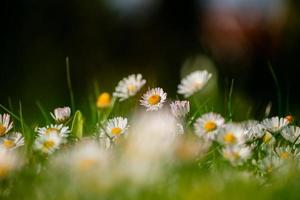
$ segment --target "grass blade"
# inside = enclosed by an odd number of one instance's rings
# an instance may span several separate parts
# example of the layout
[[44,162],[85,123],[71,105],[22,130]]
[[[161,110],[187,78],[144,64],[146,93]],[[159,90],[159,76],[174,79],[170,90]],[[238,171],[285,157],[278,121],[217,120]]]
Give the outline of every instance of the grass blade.
[[230,88],[228,96],[227,109],[227,119],[230,121],[232,121],[232,97],[234,85],[234,79],[231,80]]
[[282,114],[282,96],[280,87],[277,77],[273,68],[271,64],[269,62],[268,65],[270,71],[276,87],[277,99],[278,103],[277,101],[278,105],[278,115],[281,116],[282,116],[283,112]]
[[74,112],[75,109],[75,103],[74,94],[73,92],[71,80],[70,69],[69,57],[66,57],[66,67],[67,81],[69,93],[70,95],[71,107]]

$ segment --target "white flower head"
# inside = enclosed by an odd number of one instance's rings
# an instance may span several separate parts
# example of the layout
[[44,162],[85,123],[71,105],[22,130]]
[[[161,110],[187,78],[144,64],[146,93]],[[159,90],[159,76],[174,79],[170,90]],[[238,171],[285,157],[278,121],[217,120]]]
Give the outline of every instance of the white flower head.
[[189,101],[175,101],[170,104],[171,110],[171,111],[173,115],[174,116],[178,118],[181,117],[185,117],[188,113],[190,110],[190,106]]
[[114,117],[116,118],[109,119],[106,123],[104,127],[104,131],[111,137],[116,138],[122,135],[123,134],[125,134],[128,129],[128,122],[127,118],[119,117]]
[[142,97],[142,98],[140,101],[141,105],[146,107],[147,109],[147,111],[157,111],[163,107],[163,103],[166,101],[167,95],[163,90],[163,89],[158,87],[158,88],[149,89]]
[[195,131],[198,136],[203,138],[207,140],[215,140],[218,133],[219,128],[223,125],[225,120],[224,119],[220,114],[210,112],[210,113],[203,114],[200,118],[198,118],[194,124]]
[[70,132],[69,127],[67,126],[62,125],[64,124],[56,125],[51,124],[50,126],[42,127],[37,129],[38,134],[41,135],[48,135],[53,133],[54,134],[60,135],[60,136],[64,137],[68,137],[68,135]]
[[[173,115],[165,110],[163,109],[155,113],[139,113],[133,117],[133,121],[135,122],[131,128],[130,134],[127,140],[124,151],[122,155],[122,171],[132,180],[137,181],[141,184],[144,184],[160,178],[165,169],[165,164],[169,162],[173,154],[175,147],[175,139],[178,127]],[[152,176],[149,178],[149,173]]]
[[[100,167],[104,165],[110,163],[107,161],[110,161],[108,155],[107,151],[99,146],[95,141],[91,140],[87,140],[81,142],[71,149],[69,157],[69,161],[67,159],[68,169],[74,170],[74,171],[77,175],[78,171],[80,176],[81,175],[87,175],[85,174],[86,173],[82,174],[80,172],[86,172],[94,169],[97,172],[99,172]],[[101,169],[100,172],[102,173]]]
[[124,78],[120,81],[115,89],[115,91],[113,94],[113,96],[120,98],[120,101],[123,101],[127,99],[132,96],[136,95],[136,93],[140,91],[141,88],[145,85],[146,81],[147,80],[143,79],[141,74],[133,74],[126,77]]
[[178,86],[178,93],[184,95],[185,98],[192,96],[195,93],[203,89],[213,74],[209,73],[205,70],[202,71],[198,70],[188,75],[184,78],[183,78],[181,82]]
[[35,141],[34,145],[34,149],[35,149],[42,152],[46,154],[52,154],[55,150],[59,149],[61,144],[64,143],[65,143],[65,138],[56,133],[50,133],[46,135],[39,135]]
[[283,129],[282,129],[281,133],[282,137],[288,141],[292,142],[290,143],[300,144],[300,138],[299,140],[300,134],[300,128],[296,126],[288,126]]
[[262,121],[262,125],[264,126],[266,130],[271,131],[269,132],[274,133],[280,131],[289,124],[289,121],[287,119],[283,118],[275,117],[271,117],[273,118],[268,118]]
[[265,133],[264,128],[265,127],[261,124],[258,123],[252,126],[250,126],[246,129],[245,130],[245,134],[247,138],[248,141],[252,141],[263,137]]
[[70,107],[64,107],[62,108],[58,108],[54,109],[54,112],[52,113],[50,113],[52,117],[56,122],[60,123],[64,122],[69,119],[70,115],[71,115],[71,111]]
[[13,151],[6,151],[8,150],[4,148],[0,148],[0,179],[2,179],[8,176],[8,175],[19,167],[21,163],[20,164],[20,159],[18,155]]
[[0,148],[9,149],[7,150],[12,150],[24,145],[24,138],[21,133],[17,132],[14,132],[0,138]]
[[251,150],[249,147],[245,146],[236,146],[230,147],[232,146],[228,146],[224,148],[222,152],[224,158],[231,162],[234,165],[239,165],[243,163],[245,161],[251,157]]
[[263,174],[270,174],[279,168],[282,164],[282,162],[278,156],[269,155],[263,159],[258,161],[257,163],[259,168]]
[[242,145],[244,144],[246,140],[244,132],[244,130],[240,125],[236,124],[227,124],[220,129],[220,132],[218,136],[218,139],[220,143],[225,145],[228,146]]
[[10,115],[5,113],[3,114],[4,115],[0,114],[0,136],[2,136],[9,132],[13,127],[13,122],[10,121]]
[[282,146],[281,147],[277,147],[275,150],[275,151],[277,155],[282,161],[289,160],[293,159],[294,157],[298,152],[294,152],[297,153],[295,154],[294,153],[291,147],[289,146],[286,147]]

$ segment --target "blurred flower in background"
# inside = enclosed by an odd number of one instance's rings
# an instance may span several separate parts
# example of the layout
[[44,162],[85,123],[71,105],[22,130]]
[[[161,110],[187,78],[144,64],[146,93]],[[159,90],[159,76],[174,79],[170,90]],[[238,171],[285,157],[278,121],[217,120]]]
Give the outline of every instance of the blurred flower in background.
[[252,60],[257,48],[262,48],[265,53],[270,54],[277,46],[278,41],[283,30],[283,26],[286,19],[286,1],[282,0],[211,0],[211,1],[199,1],[203,7],[203,2],[204,2],[204,16],[202,20],[202,25],[203,35],[202,40],[206,46],[208,46],[215,57],[225,62],[233,62],[240,61],[249,62],[249,59]]

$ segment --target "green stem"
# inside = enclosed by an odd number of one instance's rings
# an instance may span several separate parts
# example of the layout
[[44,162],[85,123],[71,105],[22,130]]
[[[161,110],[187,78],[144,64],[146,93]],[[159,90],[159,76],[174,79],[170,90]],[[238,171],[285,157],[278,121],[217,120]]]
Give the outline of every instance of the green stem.
[[75,104],[74,93],[73,93],[71,80],[70,69],[69,57],[66,57],[66,66],[67,82],[70,96],[71,106],[72,110],[75,111]]
[[278,108],[278,112],[279,116],[282,116],[283,112],[282,114],[282,96],[280,86],[274,70],[271,64],[269,62],[268,65],[270,71],[275,84],[277,90],[277,94]]

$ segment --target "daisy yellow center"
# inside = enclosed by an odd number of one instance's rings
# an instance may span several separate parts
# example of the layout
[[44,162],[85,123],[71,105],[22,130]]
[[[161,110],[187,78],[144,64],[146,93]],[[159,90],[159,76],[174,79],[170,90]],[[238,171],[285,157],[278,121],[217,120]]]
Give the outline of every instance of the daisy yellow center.
[[215,122],[211,121],[207,121],[204,125],[204,128],[206,132],[210,132],[216,129],[217,128],[217,124]]
[[4,147],[9,149],[10,148],[14,147],[15,145],[14,141],[10,140],[5,140],[3,143]]
[[225,142],[231,144],[235,143],[236,142],[236,138],[232,132],[229,132],[225,134],[223,139],[224,139]]
[[106,108],[110,106],[111,102],[111,97],[109,93],[103,92],[105,93],[100,94],[97,100],[96,105],[99,108]]
[[263,137],[263,141],[264,143],[268,143],[272,138],[272,135],[269,133],[265,133],[265,135]]
[[48,128],[45,132],[46,136],[47,135],[50,133],[58,133],[59,130],[56,128]]
[[273,170],[273,166],[271,164],[270,166],[268,166],[266,171],[268,172],[266,173],[271,173]]
[[122,129],[118,127],[115,127],[111,129],[111,133],[114,135],[120,135],[122,130]]
[[148,99],[148,103],[151,105],[155,105],[159,103],[161,99],[161,97],[160,96],[155,94],[155,95],[150,96]]
[[279,154],[279,157],[284,160],[289,158],[290,156],[291,155],[287,152],[283,152]]
[[4,135],[5,134],[7,129],[6,128],[6,127],[1,124],[0,125],[0,136]]
[[194,89],[200,89],[202,87],[202,83],[198,81],[199,82],[195,82],[193,85]]
[[7,176],[7,175],[9,171],[9,167],[8,166],[4,164],[5,165],[0,165],[0,177],[2,177],[2,178]]
[[127,88],[129,92],[134,92],[136,90],[136,86],[134,85],[128,85]]
[[82,159],[79,164],[80,171],[81,170],[85,170],[90,169],[94,164],[95,166],[96,160],[92,159],[91,159]]
[[51,148],[55,145],[55,142],[52,140],[48,140],[44,142],[43,145],[46,149],[50,149]]

